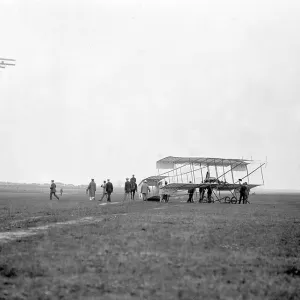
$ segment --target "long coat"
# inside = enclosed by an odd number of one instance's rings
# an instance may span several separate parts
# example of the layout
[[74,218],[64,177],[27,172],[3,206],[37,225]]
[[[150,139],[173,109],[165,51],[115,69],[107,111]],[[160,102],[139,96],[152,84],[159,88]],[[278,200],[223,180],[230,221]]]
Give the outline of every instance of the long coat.
[[147,183],[143,183],[141,187],[141,193],[145,194],[149,194],[147,193],[150,192],[150,189]]
[[96,183],[92,181],[91,181],[87,189],[88,191],[89,189],[89,196],[91,197],[95,197],[96,187]]

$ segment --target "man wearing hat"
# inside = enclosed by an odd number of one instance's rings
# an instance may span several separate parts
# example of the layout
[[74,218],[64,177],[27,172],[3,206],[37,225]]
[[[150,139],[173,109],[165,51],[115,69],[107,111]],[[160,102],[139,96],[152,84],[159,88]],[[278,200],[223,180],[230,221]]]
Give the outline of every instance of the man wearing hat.
[[247,202],[247,191],[248,189],[247,184],[245,181],[244,184],[243,183],[240,187],[240,193],[239,202],[237,203],[241,204],[242,199],[243,200],[243,204],[246,204]]
[[131,184],[136,183],[136,180],[135,175],[132,175],[132,179],[131,177],[130,182]]
[[150,189],[147,183],[147,179],[146,181],[145,179],[141,187],[141,191],[143,199],[143,201],[147,201],[148,192],[150,192]]
[[113,185],[110,181],[110,179],[107,179],[106,187],[107,197],[107,202],[111,202],[111,194],[113,191]]
[[95,200],[96,184],[94,181],[94,179],[91,179],[91,181],[88,186],[86,192],[88,192],[89,190],[90,201]]
[[57,199],[58,201],[59,199],[59,198],[56,194],[56,183],[55,185],[54,180],[51,180],[50,193],[50,200],[52,200],[52,195],[54,195]]
[[123,202],[127,200],[127,199],[130,200],[131,187],[131,183],[129,182],[129,178],[126,178],[126,181],[124,186],[124,190],[125,192]]

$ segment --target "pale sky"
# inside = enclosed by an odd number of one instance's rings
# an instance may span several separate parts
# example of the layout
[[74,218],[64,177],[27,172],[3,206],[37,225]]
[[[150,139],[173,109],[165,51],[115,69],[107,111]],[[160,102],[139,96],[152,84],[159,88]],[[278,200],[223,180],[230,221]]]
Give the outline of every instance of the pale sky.
[[135,174],[138,179],[156,174],[155,161],[166,156],[207,156],[211,157],[268,159],[268,166],[264,169],[266,188],[300,189],[300,83],[300,0],[152,0],[52,1],[0,0],[0,57],[17,59],[17,66],[0,70],[0,167],[0,181],[29,182],[48,182],[53,179],[67,183],[88,183],[91,177],[98,183],[107,178],[115,182]]

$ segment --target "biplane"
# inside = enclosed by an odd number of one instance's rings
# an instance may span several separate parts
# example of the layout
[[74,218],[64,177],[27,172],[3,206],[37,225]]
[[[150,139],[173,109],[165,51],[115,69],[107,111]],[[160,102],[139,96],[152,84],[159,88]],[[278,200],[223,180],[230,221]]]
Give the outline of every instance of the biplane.
[[[264,185],[264,181],[262,167],[266,164],[258,161],[242,159],[213,158],[207,157],[177,157],[169,156],[155,162],[158,175],[148,177],[142,180],[140,184],[146,179],[151,191],[148,200],[154,200],[158,201],[163,195],[182,197],[186,195],[188,190],[195,190],[199,189],[199,193],[193,193],[196,198],[198,194],[201,202],[214,202],[237,203],[242,182],[246,182],[248,191],[259,186]],[[205,196],[205,191],[210,189],[212,196]]]
[[15,66],[15,64],[16,60],[12,59],[0,58],[0,68],[6,68],[6,66]]

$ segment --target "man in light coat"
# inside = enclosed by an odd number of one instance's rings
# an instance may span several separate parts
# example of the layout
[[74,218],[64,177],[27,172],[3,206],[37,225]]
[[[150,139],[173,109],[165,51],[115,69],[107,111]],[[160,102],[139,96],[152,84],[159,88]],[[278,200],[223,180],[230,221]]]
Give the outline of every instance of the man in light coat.
[[90,201],[95,200],[96,184],[94,181],[94,179],[91,179],[91,181],[88,186],[86,192],[90,191],[89,192]]
[[100,200],[98,201],[102,201],[104,198],[105,196],[107,199],[106,185],[106,181],[103,181],[103,184],[101,185],[102,191],[102,196]]
[[141,187],[141,191],[143,199],[143,201],[147,201],[148,192],[150,192],[150,189],[148,185],[146,180],[145,180],[142,185]]

